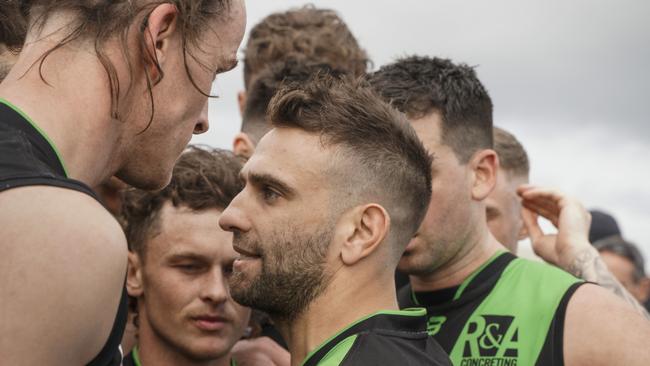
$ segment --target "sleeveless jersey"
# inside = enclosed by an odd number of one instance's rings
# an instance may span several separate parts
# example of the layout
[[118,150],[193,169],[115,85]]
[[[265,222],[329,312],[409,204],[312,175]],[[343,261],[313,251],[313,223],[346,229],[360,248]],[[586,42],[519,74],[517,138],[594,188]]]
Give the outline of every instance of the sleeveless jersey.
[[398,299],[401,307],[425,306],[427,310],[428,322],[427,327],[429,334],[433,335],[450,357],[454,366],[484,366],[563,365],[563,334],[565,313],[569,299],[578,287],[584,283],[564,271],[549,265],[518,258],[510,253],[500,252],[473,273],[458,287],[430,292],[413,292],[409,284],[399,291]]
[[[40,185],[53,186],[79,191],[90,196],[99,201],[94,192],[87,186],[81,182],[67,178],[67,173],[60,157],[54,146],[47,137],[32,121],[17,108],[4,100],[0,98],[0,192],[17,187]],[[124,288],[109,338],[100,352],[88,365],[93,366],[120,366],[122,358],[120,343],[127,320],[127,294]]]
[[370,315],[355,322],[331,337],[314,350],[302,361],[301,366],[355,366],[359,365],[374,366],[392,365],[429,366],[436,366],[451,365],[448,357],[437,343],[426,331],[426,309],[407,309],[400,311],[381,311]]
[[[136,345],[133,349],[124,359],[122,366],[143,366],[139,355],[139,349]],[[230,366],[237,366],[236,362],[234,359],[230,359]]]

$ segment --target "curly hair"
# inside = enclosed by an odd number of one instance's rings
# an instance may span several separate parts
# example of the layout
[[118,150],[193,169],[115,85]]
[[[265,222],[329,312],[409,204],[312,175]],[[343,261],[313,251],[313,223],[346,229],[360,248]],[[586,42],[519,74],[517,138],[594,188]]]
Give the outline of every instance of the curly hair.
[[266,133],[272,128],[266,116],[268,107],[272,98],[278,90],[285,85],[308,82],[316,73],[324,72],[337,77],[346,74],[344,71],[333,69],[327,64],[318,63],[300,62],[294,59],[290,59],[277,62],[269,66],[257,76],[247,92],[247,96],[242,117],[241,131],[246,133],[251,139],[257,143],[265,133]]
[[442,119],[442,141],[451,148],[462,163],[466,163],[477,150],[493,147],[492,128],[492,103],[488,92],[479,80],[473,67],[463,64],[454,64],[451,60],[434,57],[411,56],[382,67],[369,76],[370,84],[392,105],[412,119],[422,118],[434,112],[438,112]]
[[327,64],[334,69],[339,69],[356,76],[364,75],[370,62],[367,53],[362,49],[346,24],[334,10],[315,8],[312,4],[303,7],[271,14],[252,28],[244,52],[244,81],[247,89],[254,77],[268,65],[281,60],[295,59]]
[[174,168],[170,184],[162,190],[153,192],[137,189],[130,189],[125,192],[121,217],[130,250],[136,252],[143,258],[147,240],[159,232],[159,225],[160,211],[165,203],[169,202],[175,207],[184,206],[196,211],[214,208],[224,210],[243,187],[239,174],[243,163],[229,151],[196,146],[190,146],[180,157]]
[[0,44],[4,46],[11,51],[18,52],[22,46],[24,42],[27,29],[26,19],[22,13],[20,7],[20,2],[15,0],[5,0],[4,3],[0,7]]

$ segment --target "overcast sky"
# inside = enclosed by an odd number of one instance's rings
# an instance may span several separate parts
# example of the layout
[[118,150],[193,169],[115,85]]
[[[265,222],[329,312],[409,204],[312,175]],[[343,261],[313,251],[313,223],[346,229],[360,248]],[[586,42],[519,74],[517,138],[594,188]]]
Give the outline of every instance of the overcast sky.
[[[630,0],[459,1],[387,0],[364,1],[340,0],[316,0],[313,4],[338,11],[372,59],[376,68],[401,56],[415,54],[447,57],[476,67],[479,77],[490,92],[495,108],[494,123],[516,134],[532,158],[532,182],[559,188],[581,199],[587,207],[607,210],[617,218],[625,236],[641,247],[649,264],[650,248],[650,126],[648,115],[650,106],[650,1]],[[213,91],[221,97],[210,104],[210,132],[194,137],[192,142],[230,149],[233,136],[240,128],[240,119],[235,94],[243,88],[242,67],[217,78]],[[247,0],[248,29],[268,14],[301,5],[307,2],[287,0]]]

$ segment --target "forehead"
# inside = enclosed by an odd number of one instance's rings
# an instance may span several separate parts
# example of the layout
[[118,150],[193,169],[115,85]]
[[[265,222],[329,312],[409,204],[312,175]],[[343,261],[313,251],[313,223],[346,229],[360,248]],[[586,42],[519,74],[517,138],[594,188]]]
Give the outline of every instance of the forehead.
[[243,174],[267,174],[276,177],[297,188],[304,188],[322,183],[325,168],[334,156],[333,149],[323,147],[319,136],[294,128],[274,128],[262,138],[256,148],[254,153],[242,170]]
[[166,202],[161,209],[159,220],[159,234],[149,240],[146,252],[148,257],[162,258],[180,254],[189,254],[203,257],[215,261],[226,261],[237,256],[232,247],[232,233],[224,231],[219,227],[218,222],[222,212],[217,209],[211,209],[199,211],[194,211],[186,207],[174,207],[170,202]]
[[202,48],[207,46],[212,52],[216,54],[222,67],[229,67],[232,62],[236,61],[236,57],[239,46],[243,38],[246,24],[246,10],[243,0],[233,0],[229,6],[228,13],[218,17],[214,17],[202,36],[206,38],[203,42]]

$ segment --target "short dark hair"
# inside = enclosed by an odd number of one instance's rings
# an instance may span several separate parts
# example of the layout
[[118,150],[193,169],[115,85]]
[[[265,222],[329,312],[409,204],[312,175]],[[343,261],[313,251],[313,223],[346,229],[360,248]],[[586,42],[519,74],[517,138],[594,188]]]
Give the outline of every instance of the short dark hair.
[[358,76],[365,74],[369,61],[367,54],[359,45],[356,39],[346,24],[335,10],[317,8],[312,5],[307,5],[302,7],[291,9],[287,11],[270,14],[252,28],[244,52],[244,79],[247,90],[255,76],[267,66],[277,61],[291,59],[304,60],[328,64],[333,68],[343,70],[353,75]]
[[515,175],[528,177],[530,170],[529,158],[522,144],[517,139],[515,136],[501,128],[495,126],[493,130],[494,148],[497,153],[499,159],[500,167],[507,172]]
[[344,71],[334,69],[327,64],[319,63],[313,63],[306,61],[303,62],[293,59],[277,62],[268,67],[256,77],[248,91],[242,119],[241,131],[247,134],[251,139],[257,143],[261,137],[271,129],[271,125],[267,117],[267,109],[272,98],[275,94],[283,85],[306,82],[312,77],[319,72],[325,72],[337,77],[346,73]]
[[434,112],[440,113],[442,120],[442,142],[453,150],[461,162],[466,163],[475,152],[484,148],[492,148],[492,103],[487,91],[478,79],[474,68],[463,64],[454,64],[451,60],[434,57],[409,56],[383,67],[369,76],[369,81],[378,92],[395,107],[412,119],[422,118]]
[[137,252],[143,259],[147,240],[159,232],[159,224],[160,212],[165,202],[170,202],[175,207],[184,206],[196,211],[215,208],[224,210],[243,187],[239,174],[243,163],[229,151],[196,146],[190,146],[180,157],[174,168],[170,184],[162,190],[152,192],[139,189],[130,189],[125,192],[122,213],[122,220],[130,251]]
[[[274,128],[296,128],[319,136],[323,146],[335,146],[342,159],[334,159],[327,174],[346,197],[355,197],[359,200],[372,199],[383,205],[388,212],[394,225],[391,236],[395,243],[396,252],[402,253],[404,248],[419,226],[426,212],[431,195],[432,159],[403,115],[382,100],[363,80],[346,77],[337,77],[324,73],[318,73],[309,82],[289,85],[279,90],[273,98],[269,107],[269,118]],[[348,205],[345,209],[358,202],[338,197],[338,205]]]
[[594,242],[593,245],[599,252],[610,252],[627,259],[634,265],[633,278],[636,284],[643,278],[645,277],[644,258],[636,245],[623,239],[620,235],[612,235]]

